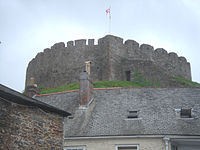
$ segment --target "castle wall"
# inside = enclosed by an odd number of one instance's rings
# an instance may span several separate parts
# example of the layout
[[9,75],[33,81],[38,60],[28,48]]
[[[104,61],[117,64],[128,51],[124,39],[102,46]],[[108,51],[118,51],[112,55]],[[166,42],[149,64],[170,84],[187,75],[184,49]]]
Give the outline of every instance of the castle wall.
[[[167,51],[162,48],[159,48],[155,50],[154,49],[151,45],[143,44],[139,46],[139,45],[136,41],[132,40],[126,40],[124,44],[127,50],[127,55],[129,56],[123,56],[126,57],[126,60],[134,60],[151,61],[156,65],[162,68],[163,68],[165,73],[172,76],[176,76],[183,77],[189,80],[191,80],[191,74],[190,63],[183,57],[177,57],[179,56],[175,53],[167,53]],[[130,69],[128,70],[132,70],[130,65]]]
[[80,72],[84,71],[85,69],[85,61],[89,61],[88,60],[92,62],[91,67],[91,75],[93,79],[107,80],[106,79],[104,74],[103,76],[103,71],[106,66],[105,63],[107,62],[102,61],[106,56],[105,54],[99,45],[94,45],[94,40],[92,39],[88,40],[88,45],[86,45],[86,40],[82,39],[84,40],[76,40],[75,42],[71,41],[67,43],[67,47],[64,46],[64,43],[58,43],[51,47],[51,49],[45,49],[44,52],[38,53],[35,59],[32,60],[29,64],[28,69],[27,67],[26,86],[29,82],[29,78],[33,77],[35,78],[35,82],[40,86],[45,87],[54,87],[74,82],[78,82]]
[[154,51],[154,56],[153,60],[155,64],[165,69],[166,70],[165,72],[170,75],[173,76],[177,76],[185,78],[189,80],[191,80],[191,74],[190,65],[184,57],[177,57],[179,56],[175,53],[173,52],[169,53],[168,54],[166,50],[159,48]]
[[137,41],[132,40],[129,40],[125,41],[124,45],[126,48],[127,54],[128,55],[124,57],[128,57],[134,59],[140,59],[142,56],[139,49],[139,43],[135,42]]
[[98,40],[98,45],[94,45],[94,39],[89,39],[87,45],[85,39],[78,40],[74,41],[68,41],[66,47],[63,42],[57,43],[50,48],[45,49],[43,52],[37,54],[37,55],[29,64],[27,70],[26,81],[26,85],[28,84],[31,77],[35,77],[35,81],[39,86],[46,87],[54,87],[74,82],[78,82],[80,72],[85,71],[85,61],[91,61],[91,76],[94,81],[111,80],[125,80],[125,71],[129,70],[133,70],[134,64],[128,64],[124,69],[123,67],[124,62],[128,60],[129,62],[132,60],[147,61],[151,61],[155,65],[161,68],[167,75],[174,76],[179,76],[191,80],[191,74],[190,65],[184,57],[178,57],[176,53],[169,53],[165,50],[160,48],[155,50],[151,45],[144,44],[140,45],[136,41],[132,40],[128,40],[123,43],[123,39],[122,38],[110,35],[108,35]]
[[105,63],[107,66],[107,73],[108,79],[106,80],[121,80],[122,78],[122,73],[121,60],[122,56],[126,56],[127,55],[127,51],[123,43],[123,39],[118,37],[110,36],[112,35],[108,35],[101,39],[101,40],[105,44],[102,44],[102,49],[106,50],[105,51],[106,57],[106,63]]
[[[166,70],[159,66],[155,65],[152,61],[148,60],[126,60],[122,65],[123,79],[121,80],[127,80],[127,76],[126,72],[130,71],[130,81],[137,81],[142,79],[142,78],[152,82],[152,83],[166,87],[178,87],[182,86],[175,82],[171,82],[171,76],[166,73]],[[136,77],[138,75],[141,77]]]

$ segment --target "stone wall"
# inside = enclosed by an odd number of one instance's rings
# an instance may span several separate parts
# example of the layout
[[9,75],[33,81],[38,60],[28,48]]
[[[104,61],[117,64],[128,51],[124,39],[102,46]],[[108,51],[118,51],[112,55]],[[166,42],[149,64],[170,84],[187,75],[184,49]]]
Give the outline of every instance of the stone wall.
[[20,105],[14,103],[8,102],[0,98],[0,149],[4,150],[11,149],[11,150],[18,149],[24,150],[25,149],[42,149],[47,150],[51,149],[60,150],[63,148],[63,117],[56,114],[44,111],[36,107],[31,107]]
[[39,86],[46,87],[55,87],[64,84],[68,83],[77,82],[79,79],[79,74],[85,70],[85,61],[89,61],[88,60],[92,61],[91,68],[91,75],[93,79],[106,80],[108,79],[105,75],[106,72],[104,70],[106,66],[104,59],[106,57],[104,52],[103,51],[99,51],[99,47],[100,46],[92,44],[93,40],[89,40],[90,45],[86,45],[86,40],[75,40],[75,46],[73,41],[71,41],[67,43],[67,47],[64,47],[64,43],[58,43],[51,47],[51,49],[45,49],[44,52],[38,53],[36,57],[30,62],[28,68],[27,67],[26,81],[26,85],[28,85],[30,77],[34,77],[35,79],[35,84],[36,82]]
[[[128,60],[134,62],[133,60],[151,61],[155,65],[163,69],[165,73],[171,76],[179,76],[191,80],[191,74],[190,65],[184,57],[178,57],[176,53],[167,53],[167,51],[161,48],[155,50],[151,45],[144,44],[140,45],[136,41],[132,40],[128,40],[124,42],[122,38],[110,35],[108,35],[98,40],[98,45],[95,45],[93,39],[89,39],[87,44],[85,39],[67,42],[67,47],[63,42],[54,44],[50,49],[48,48],[42,52],[37,54],[35,58],[31,60],[27,68],[26,81],[26,86],[27,86],[31,77],[34,77],[37,84],[42,87],[55,87],[66,84],[74,82],[78,82],[80,72],[85,71],[85,61],[91,61],[91,77],[94,81],[113,80],[124,80],[123,64],[124,60]],[[130,64],[129,69],[135,64]]]

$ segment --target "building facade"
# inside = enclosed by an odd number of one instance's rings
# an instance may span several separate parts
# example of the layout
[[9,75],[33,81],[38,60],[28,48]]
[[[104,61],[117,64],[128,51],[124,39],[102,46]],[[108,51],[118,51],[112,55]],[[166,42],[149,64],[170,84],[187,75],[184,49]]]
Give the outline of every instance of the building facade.
[[2,85],[0,85],[0,149],[5,150],[13,150],[17,149],[21,150],[28,149],[42,149],[46,150],[52,149],[59,150],[63,149],[63,143],[64,121],[64,117],[71,115],[67,112],[59,109],[37,100],[23,95],[17,92]]

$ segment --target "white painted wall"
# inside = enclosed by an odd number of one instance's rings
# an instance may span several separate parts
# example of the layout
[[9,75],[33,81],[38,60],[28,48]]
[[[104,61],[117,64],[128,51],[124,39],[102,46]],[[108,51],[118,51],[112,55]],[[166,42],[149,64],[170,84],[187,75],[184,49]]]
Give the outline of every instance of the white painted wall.
[[[117,145],[138,145],[138,149],[141,150],[165,150],[165,145],[162,138],[135,138],[131,139],[91,139],[85,140],[87,139],[77,140],[64,140],[64,147],[67,146],[86,146],[86,150],[115,150]],[[171,150],[170,147],[169,150]]]

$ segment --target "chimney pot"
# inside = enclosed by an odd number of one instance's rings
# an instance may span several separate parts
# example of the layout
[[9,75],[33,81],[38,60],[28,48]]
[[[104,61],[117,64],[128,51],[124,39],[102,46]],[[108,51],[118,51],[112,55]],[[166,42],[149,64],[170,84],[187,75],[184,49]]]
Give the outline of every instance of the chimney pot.
[[39,94],[39,89],[37,88],[37,84],[33,83],[35,82],[33,77],[31,77],[30,80],[30,85],[27,86],[25,90],[26,97],[27,96],[32,98],[34,95]]
[[86,73],[87,71],[90,76],[90,73],[91,61],[87,61],[85,62],[86,66]]

